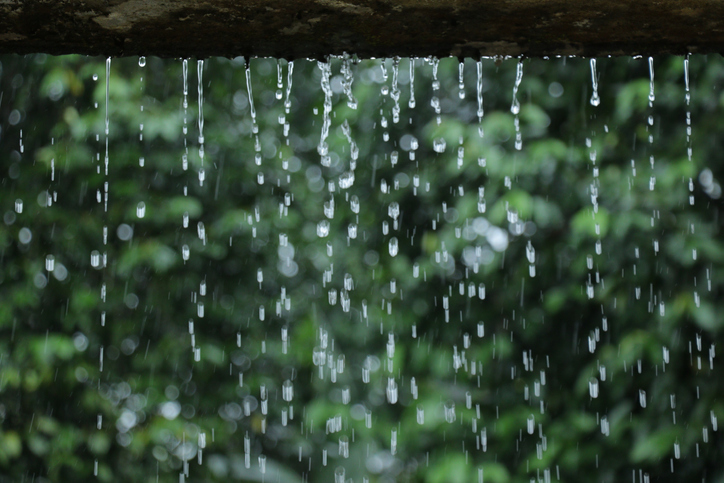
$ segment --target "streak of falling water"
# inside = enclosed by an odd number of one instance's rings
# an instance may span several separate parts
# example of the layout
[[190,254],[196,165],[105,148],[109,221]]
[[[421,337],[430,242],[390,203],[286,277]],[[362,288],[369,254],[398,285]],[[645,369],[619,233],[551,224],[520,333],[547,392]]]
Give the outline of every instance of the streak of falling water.
[[389,96],[393,99],[394,105],[392,111],[392,117],[393,123],[398,123],[400,116],[400,104],[399,106],[400,92],[398,83],[399,71],[399,57],[395,57],[393,60],[392,69],[392,88]]
[[438,92],[440,88],[440,82],[438,78],[439,58],[433,57],[430,61],[432,68],[433,79],[432,86],[432,95],[430,103],[434,110],[436,115],[436,122],[438,126],[441,124],[441,111],[440,100],[438,96]]
[[519,87],[522,81],[523,73],[523,66],[522,61],[518,61],[516,72],[516,77],[513,89],[513,95],[512,102],[510,110],[513,114],[518,115],[520,110],[520,104],[517,95]]
[[[690,103],[691,99],[689,77],[689,58],[688,53],[684,60],[685,93],[686,109],[686,129],[687,151],[687,157],[690,162],[692,161],[692,156],[693,152],[691,140],[691,135],[692,131],[691,126],[691,118]],[[690,204],[693,204],[693,195],[692,195]]]
[[415,72],[415,59],[410,57],[409,64],[409,74],[410,94],[410,98],[408,102],[408,108],[413,109],[416,105],[414,88]]
[[[250,113],[252,120],[252,132],[254,136],[255,164],[260,167],[262,163],[261,144],[259,138],[259,129],[257,121],[257,115],[254,102],[252,85],[250,60],[245,63],[245,76],[250,109]],[[258,184],[262,185],[264,182],[264,173],[260,171],[257,174]]]
[[[109,125],[110,127],[109,118],[109,101],[110,83],[110,79],[111,57],[106,58],[106,73],[105,106],[105,155],[104,160],[105,172],[105,176],[108,176],[109,162]],[[105,210],[107,213],[107,203],[105,206]]]
[[285,108],[285,112],[288,114],[291,108],[291,100],[290,98],[292,86],[293,73],[294,65],[294,61],[289,61],[287,65],[288,72],[287,73],[287,81],[286,96],[284,104]]
[[[141,69],[141,73],[140,80],[142,90],[144,89],[143,84],[144,81],[143,70],[146,64],[146,60],[144,56],[140,56],[138,60],[138,64]],[[144,126],[143,122],[140,122],[139,127],[139,141],[143,141],[143,130]],[[139,157],[139,164],[142,168],[145,163],[144,157]],[[144,109],[143,104],[141,101],[140,110],[142,113]]]
[[106,138],[109,134],[109,95],[110,85],[109,81],[110,77],[111,57],[106,58],[106,78],[105,101],[106,102],[105,109],[105,132]]
[[[202,170],[204,166],[204,137],[203,133],[204,125],[204,118],[203,103],[204,99],[203,86],[203,76],[204,60],[198,60],[197,65],[198,85],[197,89],[198,93],[198,125],[199,135],[198,139],[199,145],[199,153],[201,164]],[[203,182],[200,178],[201,185]]]
[[[655,99],[654,88],[654,68],[653,57],[649,57],[648,59],[650,78],[650,90],[648,98],[649,100],[649,109],[653,111],[653,103]],[[647,121],[648,141],[651,146],[654,140],[653,131],[654,119],[653,112],[650,112]],[[655,186],[656,179],[653,172],[655,160],[653,153],[650,156],[650,164],[652,172],[650,180],[650,190],[653,191]]]
[[465,67],[464,61],[460,61],[458,65],[458,96],[461,100],[466,98],[465,97],[464,73],[464,65]]
[[[182,170],[187,172],[188,166],[188,144],[187,140],[188,126],[187,122],[188,116],[188,59],[183,59],[182,64],[183,90],[183,129],[182,127],[183,136],[184,152],[182,155]],[[187,185],[184,185],[184,194],[186,197],[188,190]]]
[[352,68],[352,60],[347,53],[344,55],[341,70],[343,78],[343,90],[348,99],[347,104],[351,109],[357,109],[358,105],[357,101],[353,94],[352,87],[354,79]]
[[477,97],[477,114],[480,126],[478,131],[480,137],[483,137],[483,132],[482,121],[484,113],[483,104],[483,80],[482,59],[477,61],[477,81],[476,85]]
[[276,100],[281,100],[283,96],[283,73],[282,58],[277,59],[277,81],[276,85],[277,89],[275,93]]
[[258,133],[257,115],[254,102],[253,95],[251,73],[251,66],[249,60],[245,65],[245,75],[248,97],[249,101],[250,113],[252,120],[252,131],[255,135]]
[[188,107],[188,59],[183,59],[182,64],[183,88],[183,97],[184,95],[183,106],[185,111]]
[[329,153],[329,149],[326,141],[329,135],[329,131],[331,124],[331,120],[330,116],[332,108],[332,90],[330,85],[331,67],[329,62],[318,62],[317,64],[322,73],[321,80],[321,86],[324,94],[323,122],[320,139],[317,150],[321,158],[321,162],[322,166],[329,167],[331,164],[331,159]]
[[592,95],[590,99],[590,104],[595,107],[600,104],[600,98],[598,92],[598,79],[596,69],[596,59],[592,58],[590,61],[590,65],[592,80],[592,87],[593,91]]
[[515,84],[513,88],[513,97],[510,110],[515,116],[515,150],[522,150],[522,136],[520,130],[519,111],[520,113],[520,103],[517,96],[520,85],[522,81],[523,73],[523,64],[520,60],[517,65]]
[[[106,178],[108,177],[109,159],[109,134],[110,130],[109,113],[110,74],[111,62],[111,57],[107,57],[106,61],[105,96],[105,154],[104,158],[105,174]],[[103,257],[103,280],[101,284],[101,305],[105,304],[106,279],[107,275],[105,270],[106,264],[106,253],[104,250]],[[108,191],[109,181],[104,182],[104,212],[108,213]],[[104,225],[102,229],[103,241],[104,246],[107,245],[108,238],[107,234],[108,230],[107,225]],[[103,355],[104,349],[102,345],[100,348],[99,371],[103,373]],[[97,431],[102,431],[102,413],[97,413]],[[106,311],[102,310],[100,315],[101,327],[105,327],[106,317]],[[94,474],[97,474],[98,465],[96,460],[94,464]]]
[[648,97],[649,103],[649,107],[652,107],[655,99],[654,88],[654,59],[650,56],[648,59],[649,70],[650,76],[650,89]]

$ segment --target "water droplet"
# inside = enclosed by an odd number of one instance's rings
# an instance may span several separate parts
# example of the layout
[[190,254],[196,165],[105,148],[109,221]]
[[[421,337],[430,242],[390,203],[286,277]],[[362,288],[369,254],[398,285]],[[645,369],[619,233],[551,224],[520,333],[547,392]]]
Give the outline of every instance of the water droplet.
[[326,237],[329,235],[330,231],[330,222],[326,220],[321,220],[317,225],[317,235],[322,238]]
[[597,378],[593,377],[589,379],[589,391],[590,397],[594,399],[598,398],[599,392],[599,382]]
[[448,400],[444,405],[444,411],[445,419],[448,423],[452,423],[456,420],[456,416],[455,405],[454,401]]
[[389,241],[388,247],[390,256],[394,257],[398,254],[399,250],[398,240],[396,237],[392,237]]
[[291,402],[293,398],[294,391],[293,389],[293,385],[291,381],[287,379],[287,380],[284,381],[282,388],[282,394],[283,400],[287,402]]
[[48,272],[50,272],[54,271],[55,267],[55,257],[52,255],[47,255],[46,258],[45,263],[45,267]]
[[446,142],[444,138],[437,138],[433,140],[433,148],[435,152],[440,153],[444,153],[446,149]]

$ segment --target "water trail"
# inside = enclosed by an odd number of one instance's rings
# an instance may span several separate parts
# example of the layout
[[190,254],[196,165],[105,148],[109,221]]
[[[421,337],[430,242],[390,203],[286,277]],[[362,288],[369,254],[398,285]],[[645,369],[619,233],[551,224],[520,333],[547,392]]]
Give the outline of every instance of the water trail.
[[[653,104],[655,99],[654,88],[654,64],[653,57],[649,57],[648,61],[650,77],[650,89],[648,97],[649,103],[649,108],[650,112],[647,121],[648,141],[650,149],[650,152],[653,152],[653,143],[654,139],[653,132],[654,127]],[[651,173],[649,184],[649,190],[652,191],[655,189],[656,179],[654,168],[655,168],[655,158],[653,154],[650,154],[649,158]],[[652,219],[652,227],[653,225],[653,217]]]
[[399,103],[400,95],[400,90],[398,85],[399,69],[399,57],[395,57],[393,60],[392,69],[392,87],[390,95],[394,103],[392,110],[392,117],[393,123],[398,123],[400,116],[400,107]]
[[[288,97],[289,97],[291,89],[291,85],[292,79],[291,72],[293,68],[293,64],[290,60],[287,65],[288,73],[287,100],[284,101],[285,110],[285,114],[280,114],[279,117],[279,121],[283,126],[283,135],[285,139],[285,144],[289,147],[289,141],[290,121],[287,117],[286,114],[289,114],[290,110],[287,106]],[[281,86],[278,92],[281,93],[281,88],[283,88],[283,78],[280,71],[278,79],[278,87]],[[282,99],[281,94],[276,98]],[[282,153],[280,151],[280,157],[282,157]]]
[[105,101],[106,105],[105,106],[105,134],[107,138],[109,131],[109,103],[110,77],[111,57],[106,58],[106,78]]
[[[141,69],[140,82],[142,95],[145,89],[144,84],[143,68],[145,67],[146,63],[145,57],[141,56],[138,60],[138,64]],[[139,141],[143,142],[143,128],[144,130],[143,117],[139,125]],[[141,155],[139,158],[139,163],[140,167],[144,167],[145,163],[145,158]],[[140,111],[142,112],[144,111],[143,98],[142,96],[141,100]],[[142,144],[141,147],[142,150]]]
[[415,58],[410,58],[409,63],[410,94],[410,98],[408,102],[408,107],[411,109],[415,108],[416,104],[414,88],[415,72]]
[[183,108],[186,109],[188,108],[188,59],[183,59],[182,64],[183,88]]
[[277,83],[276,85],[277,89],[275,95],[277,100],[281,100],[283,96],[283,73],[282,58],[277,59]]
[[257,134],[259,130],[257,122],[257,115],[254,102],[252,84],[250,59],[245,65],[245,75],[248,97],[250,110],[250,114],[252,119],[252,133]]
[[[691,135],[692,131],[691,124],[691,117],[690,102],[691,100],[689,76],[689,57],[688,53],[684,60],[685,87],[686,115],[686,130],[687,152],[687,157],[690,162],[692,161],[692,156],[693,152],[691,140]],[[693,203],[693,196],[692,198],[692,205]]]
[[199,185],[202,186],[205,178],[205,173],[204,158],[205,154],[204,143],[205,142],[203,133],[204,125],[204,113],[203,104],[204,100],[203,83],[203,76],[204,60],[197,60],[197,70],[198,82],[197,86],[198,96],[198,124],[199,136],[198,134],[200,164],[199,173]]
[[289,61],[287,67],[288,70],[287,75],[287,83],[286,96],[284,104],[285,108],[285,112],[288,114],[290,113],[291,105],[291,101],[290,97],[291,93],[293,76],[294,61]]
[[329,62],[321,62],[320,60],[317,64],[322,73],[321,80],[321,87],[324,93],[323,122],[320,139],[317,150],[321,158],[321,165],[328,168],[331,164],[331,159],[329,155],[329,149],[326,141],[329,135],[329,131],[331,124],[331,120],[330,116],[332,108],[332,90],[330,85],[331,67]]
[[[356,165],[359,154],[359,148],[351,135],[351,128],[346,118],[342,125],[342,131],[350,146],[350,171],[352,172],[356,169]],[[348,174],[343,174],[340,180],[340,187],[344,189],[351,187],[354,181],[354,176],[353,172]]]
[[[390,95],[390,87],[386,84],[389,77],[386,64],[387,59],[382,59],[380,66],[382,73],[383,82],[381,83],[380,92],[382,96],[382,103],[383,105],[387,102],[384,97]],[[384,142],[389,142],[389,133],[388,129],[389,125],[388,120],[385,114],[383,109],[380,109],[380,125],[384,130],[382,136]]]
[[458,67],[458,96],[461,100],[465,99],[465,95],[464,74],[464,69],[465,65],[464,60],[460,60]]
[[512,102],[510,110],[515,115],[519,114],[520,110],[520,103],[517,97],[518,90],[520,85],[522,81],[523,73],[523,66],[522,61],[519,61],[517,65],[516,72],[516,77],[513,89],[513,95]]
[[343,78],[342,87],[343,85],[343,90],[348,99],[346,104],[352,109],[357,109],[357,101],[352,92],[352,86],[354,79],[352,68],[352,60],[346,52],[343,57],[341,71]]
[[[260,167],[262,163],[261,145],[259,137],[259,127],[257,121],[257,115],[253,95],[251,72],[251,58],[245,63],[245,77],[251,116],[252,120],[252,132],[254,136],[255,164]],[[264,175],[260,170],[257,174],[258,185],[264,184]]]
[[517,97],[518,92],[523,76],[523,65],[522,60],[517,63],[516,77],[513,92],[513,98],[510,111],[514,114],[515,118],[514,122],[515,126],[515,150],[522,150],[522,135],[520,129],[520,122],[519,117],[520,107],[520,103]]
[[654,60],[652,56],[648,57],[648,61],[650,77],[650,89],[648,97],[649,103],[649,107],[653,107],[653,103],[655,99],[654,86]]
[[[103,271],[101,281],[100,307],[101,307],[100,319],[101,327],[105,326],[106,320],[105,301],[106,303],[107,269],[107,252],[106,248],[108,241],[108,221],[107,217],[108,209],[109,185],[108,177],[109,163],[109,134],[110,130],[109,113],[109,102],[111,57],[107,57],[106,61],[105,92],[105,124],[104,128],[105,138],[105,152],[104,161],[105,171],[104,194],[104,225],[102,229],[102,236],[104,248],[101,266],[100,259],[96,266],[102,267]],[[98,413],[96,427],[98,431],[102,431],[102,413]],[[103,345],[100,348],[99,371],[103,372]],[[94,253],[91,253],[91,263],[93,266],[93,259]],[[94,463],[94,473],[96,466]]]
[[[589,191],[592,208],[592,215],[594,222],[596,240],[594,244],[594,249],[595,255],[600,256],[602,253],[602,242],[600,232],[599,207],[598,198],[601,184],[599,178],[599,168],[597,165],[597,150],[594,142],[596,135],[595,128],[592,128],[591,136],[586,138],[586,145],[591,163],[592,179],[589,186]],[[598,283],[600,278],[598,274],[597,267],[594,263],[594,256],[589,254],[586,258],[586,263],[588,270],[588,280],[586,284],[586,291],[590,300],[595,296],[595,287]],[[596,108],[600,105],[600,98],[598,92],[598,76],[596,70],[596,59],[590,59],[590,66],[593,92],[589,103]],[[589,350],[593,353],[596,347],[595,340],[592,346],[589,337]],[[592,118],[595,118],[595,109],[592,113]]]
[[[105,176],[108,177],[109,161],[109,133],[110,129],[109,116],[109,103],[110,81],[111,56],[106,59],[106,74],[105,97],[105,146],[104,169]],[[106,189],[105,210],[107,213],[107,198],[108,194]]]
[[[686,109],[686,142],[687,158],[689,162],[692,162],[692,156],[693,152],[691,139],[692,129],[690,101],[691,103],[690,82],[689,54],[687,54],[684,60],[685,99]],[[690,177],[688,180],[688,195],[689,205],[692,206],[695,204],[694,188],[694,180]],[[696,285],[696,277],[694,277],[693,299],[697,308],[701,306],[700,297]],[[688,225],[688,231],[690,235],[694,234],[696,227],[694,221],[689,220]],[[693,260],[697,260],[697,249],[692,247],[692,256]]]
[[596,58],[592,58],[590,61],[590,65],[592,81],[592,88],[593,92],[590,100],[590,104],[595,107],[600,104],[600,100],[598,90],[598,79],[596,69]]
[[199,148],[198,150],[200,162],[198,173],[199,186],[202,187],[206,178],[205,161],[205,142],[203,133],[204,125],[204,109],[203,76],[204,60],[197,60],[197,81],[198,103],[198,128],[199,132],[198,136]]
[[483,70],[482,59],[477,60],[477,81],[476,85],[477,99],[477,113],[479,124],[478,132],[480,137],[482,138],[484,134],[482,124],[482,120],[484,115],[483,102]]
[[440,100],[438,96],[438,92],[440,88],[440,82],[438,78],[439,58],[434,57],[429,60],[432,66],[432,73],[433,77],[432,86],[432,95],[430,103],[434,110],[436,115],[436,122],[438,126],[441,124],[441,109]]
[[[183,141],[184,151],[182,154],[182,171],[188,171],[188,152],[189,154],[187,137],[188,129],[188,59],[183,59],[182,64],[183,90],[183,126],[182,130],[183,134]],[[188,193],[188,184],[184,183],[183,193],[186,197]]]
[[197,68],[198,84],[197,88],[198,94],[198,124],[199,136],[198,141],[201,146],[200,155],[203,165],[203,152],[204,138],[203,132],[204,126],[204,113],[203,104],[204,100],[203,85],[203,76],[204,60],[197,60]]

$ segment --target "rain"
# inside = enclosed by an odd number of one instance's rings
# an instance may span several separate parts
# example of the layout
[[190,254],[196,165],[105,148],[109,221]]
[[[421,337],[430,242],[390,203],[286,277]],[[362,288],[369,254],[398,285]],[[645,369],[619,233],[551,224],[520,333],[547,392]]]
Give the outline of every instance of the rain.
[[156,57],[94,58],[38,55],[0,57],[1,226],[0,242],[0,477],[13,481],[257,481],[302,483],[634,481],[717,481],[723,477],[718,417],[724,417],[724,392],[717,354],[724,324],[718,312],[724,256],[720,237],[720,76],[724,64],[719,56],[584,58],[360,58],[347,54],[318,60],[258,58],[161,59]]

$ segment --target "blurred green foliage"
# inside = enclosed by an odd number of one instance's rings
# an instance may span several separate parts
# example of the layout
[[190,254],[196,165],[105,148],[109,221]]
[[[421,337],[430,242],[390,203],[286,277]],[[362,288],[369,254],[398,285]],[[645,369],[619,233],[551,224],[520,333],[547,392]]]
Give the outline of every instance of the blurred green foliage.
[[[510,111],[517,60],[483,60],[483,119],[477,120],[476,62],[465,60],[465,99],[459,95],[457,60],[441,59],[434,90],[430,62],[415,60],[415,108],[410,107],[409,60],[367,61],[351,63],[357,109],[348,107],[340,59],[332,59],[329,166],[321,165],[318,147],[324,121],[322,70],[315,62],[295,61],[289,113],[285,111],[288,63],[253,58],[250,73],[257,118],[252,122],[244,59],[207,59],[203,64],[203,160],[200,154],[197,62],[188,62],[188,108],[184,108],[182,60],[113,58],[108,95],[109,133],[105,135],[106,89],[104,59],[34,56],[0,58],[0,186],[0,480],[14,481],[130,481],[198,481],[421,482],[636,481],[724,481],[720,460],[724,444],[716,419],[724,418],[719,302],[724,248],[720,241],[723,64],[719,56],[691,58],[691,143],[687,143],[683,58],[655,58],[655,101],[649,106],[649,71],[646,59],[598,59],[601,106],[591,106],[591,72],[588,59],[525,59],[518,122]],[[317,236],[329,200],[334,202],[328,237]],[[284,381],[293,383],[293,401],[283,400]],[[516,122],[521,126],[522,150],[515,150]],[[345,129],[360,151],[355,164]],[[392,236],[399,241],[399,255],[389,255]],[[400,103],[400,122],[392,122],[395,103]],[[440,100],[439,124],[430,100]],[[432,148],[443,139],[444,153]]]

